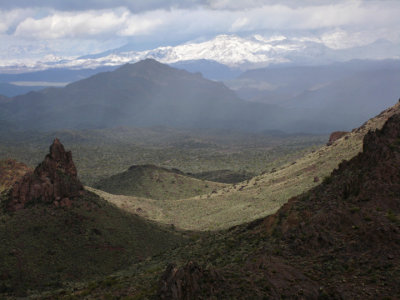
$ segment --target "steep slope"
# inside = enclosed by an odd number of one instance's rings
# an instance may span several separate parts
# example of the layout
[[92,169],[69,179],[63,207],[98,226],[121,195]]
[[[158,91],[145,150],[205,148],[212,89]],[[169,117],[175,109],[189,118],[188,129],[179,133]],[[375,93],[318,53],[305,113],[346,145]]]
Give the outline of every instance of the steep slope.
[[[185,268],[174,270],[167,270],[160,293],[161,298],[171,294],[173,299],[184,299],[190,294],[192,299],[212,294],[215,298],[224,297],[268,297],[281,299],[283,297],[303,297],[309,299],[325,298],[364,299],[391,297],[398,298],[400,291],[397,280],[400,274],[400,246],[398,242],[400,238],[400,175],[398,168],[400,161],[400,114],[390,118],[381,130],[370,132],[364,138],[363,152],[351,160],[342,163],[324,183],[304,194],[294,198],[274,215],[250,224],[245,228],[232,229],[242,237],[259,243],[257,249],[246,251],[244,261],[231,265],[227,264],[210,270],[197,271],[199,279],[195,281],[201,288],[188,281],[179,279],[194,277],[196,273],[195,268]],[[210,273],[219,275],[221,283],[217,284],[206,280],[212,277]],[[180,294],[173,291],[180,290]]]
[[[311,119],[321,124],[342,124],[336,128],[342,130],[349,130],[363,122],[361,121],[369,118],[378,112],[391,105],[397,100],[400,93],[400,88],[398,84],[400,81],[400,64],[398,70],[383,69],[356,73],[334,81],[314,90],[305,91],[282,105],[292,109],[297,109],[304,120]],[[299,120],[298,124],[304,123],[303,128],[306,128],[307,123],[311,123],[307,126],[312,126],[312,122]]]
[[173,200],[191,197],[198,195],[209,193],[218,189],[225,187],[226,185],[214,182],[200,180],[186,176],[178,170],[171,170],[151,165],[135,165],[130,167],[127,171],[112,176],[104,179],[94,184],[94,188],[102,190],[109,193],[120,195],[133,196],[162,200]]
[[354,299],[400,298],[398,280],[400,273],[400,175],[398,168],[400,161],[400,113],[389,118],[381,130],[367,133],[364,139],[363,151],[349,161],[345,161],[320,185],[301,195],[293,198],[276,213],[264,218],[204,237],[196,242],[148,261],[147,265],[134,266],[129,276],[114,276],[115,286],[104,287],[102,281],[77,291],[67,290],[53,295],[77,296],[81,293],[87,293],[96,298],[107,293],[115,297],[127,296],[140,298],[177,299]]
[[241,100],[230,90],[221,83],[206,80],[199,74],[193,74],[183,70],[175,69],[151,59],[147,59],[132,65],[127,64],[112,72],[100,73],[86,79],[70,84],[64,88],[51,88],[13,98],[11,102],[0,106],[0,118],[20,124],[26,128],[33,128],[51,130],[64,128],[95,128],[112,127],[121,125],[138,126],[149,126],[164,125],[178,127],[256,129],[260,127],[265,128],[267,124],[274,124],[272,107],[261,104],[250,104]]
[[12,159],[7,159],[5,160],[1,160],[0,163],[0,193],[1,193],[11,188],[14,183],[29,171],[31,171],[31,169],[29,168],[24,164]]
[[9,98],[3,95],[0,95],[0,104],[3,103],[5,103],[9,101]]
[[180,61],[170,64],[171,66],[179,69],[183,69],[193,73],[199,72],[206,78],[213,80],[217,80],[219,81],[233,79],[241,74],[241,70],[238,68],[231,68],[223,64],[217,62],[213,60],[199,59],[201,60],[184,60]]
[[0,271],[1,277],[0,292],[23,296],[28,289],[41,289],[57,288],[70,281],[81,281],[105,275],[125,267],[131,263],[141,261],[148,257],[185,242],[183,236],[133,215],[127,214],[90,192],[84,190],[78,179],[71,153],[65,151],[61,143],[56,139],[50,148],[50,152],[42,163],[33,171],[27,173],[15,182],[9,190],[1,194],[0,231]]

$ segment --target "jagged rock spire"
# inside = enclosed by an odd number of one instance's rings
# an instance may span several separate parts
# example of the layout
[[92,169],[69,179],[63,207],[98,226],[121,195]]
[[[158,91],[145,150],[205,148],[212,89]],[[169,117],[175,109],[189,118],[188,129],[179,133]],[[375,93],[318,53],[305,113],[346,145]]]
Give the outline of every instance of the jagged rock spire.
[[50,153],[47,154],[43,162],[39,164],[33,172],[29,172],[18,182],[14,184],[9,194],[9,200],[6,206],[7,210],[12,211],[24,208],[29,203],[52,203],[56,205],[67,206],[71,205],[71,199],[80,195],[83,191],[83,186],[77,176],[77,171],[72,159],[72,155],[70,151],[66,151],[60,141],[56,138],[50,148]]

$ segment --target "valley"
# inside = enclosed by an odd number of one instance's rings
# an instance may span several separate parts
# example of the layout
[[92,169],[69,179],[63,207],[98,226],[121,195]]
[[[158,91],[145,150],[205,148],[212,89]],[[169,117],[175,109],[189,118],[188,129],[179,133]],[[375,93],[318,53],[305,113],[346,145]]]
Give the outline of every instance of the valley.
[[[258,185],[267,190],[275,179],[276,188],[281,184],[286,186],[280,193],[286,193],[287,188],[292,185],[296,197],[286,194],[287,203],[271,212],[239,225],[212,232],[186,232],[187,244],[158,254],[143,261],[134,262],[125,268],[105,277],[78,283],[70,282],[69,286],[40,292],[35,295],[43,299],[61,298],[76,299],[117,298],[132,297],[142,299],[171,299],[177,294],[184,298],[259,298],[304,297],[312,299],[325,298],[355,298],[398,297],[399,293],[397,282],[400,272],[398,259],[399,211],[398,199],[399,191],[398,171],[400,122],[399,115],[399,103],[361,126],[327,145],[305,155],[293,163],[282,166],[275,171],[231,187],[233,193],[250,194]],[[120,203],[115,202],[112,195],[87,188],[130,212],[129,202],[138,204],[145,209],[152,210],[151,202],[143,198],[128,196],[120,198]],[[307,166],[318,165],[317,170],[303,170]],[[41,204],[28,212],[44,209]],[[56,210],[56,219],[60,219],[57,214],[67,210]],[[167,201],[154,199],[153,204]],[[221,197],[220,189],[214,197]],[[315,182],[314,178],[319,176],[320,180]],[[231,201],[225,208],[233,206]],[[309,183],[311,188],[302,185]],[[47,205],[46,210],[54,209]],[[19,213],[28,213],[27,209]]]
[[[399,277],[397,236],[399,231],[398,178],[397,174],[400,101],[354,129],[327,134],[326,122],[341,110],[319,111],[320,119],[308,116],[310,126],[318,129],[301,132],[308,127],[301,123],[286,132],[284,124],[297,124],[291,117],[307,107],[319,106],[312,99],[324,99],[325,104],[339,101],[323,97],[322,91],[334,96],[332,89],[341,89],[346,80],[332,83],[330,88],[309,92],[315,96],[288,103],[284,111],[275,105],[242,100],[231,90],[221,83],[210,81],[197,74],[175,69],[152,60],[146,60],[134,65],[128,65],[75,82],[63,88],[50,88],[11,98],[3,97],[0,103],[0,231],[0,295],[6,298],[27,297],[42,299],[125,299],[246,299],[294,297],[317,298],[373,298],[379,295],[399,295],[395,279]],[[397,91],[389,88],[384,101],[375,107],[374,111],[394,100],[388,97]],[[386,72],[392,80],[387,87],[394,87],[397,72]],[[297,76],[286,78],[294,90]],[[347,105],[351,113],[357,111],[358,104]],[[301,90],[312,82],[299,83]],[[379,83],[368,87],[376,91]],[[366,82],[360,75],[360,86]],[[370,240],[379,244],[376,249]]]

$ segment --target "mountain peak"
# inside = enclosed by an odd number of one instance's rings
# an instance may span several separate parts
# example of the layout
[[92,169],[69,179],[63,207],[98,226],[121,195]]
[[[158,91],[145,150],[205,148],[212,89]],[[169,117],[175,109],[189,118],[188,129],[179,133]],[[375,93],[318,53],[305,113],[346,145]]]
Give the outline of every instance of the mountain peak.
[[46,203],[53,203],[54,205],[71,206],[71,199],[82,194],[83,190],[83,186],[80,182],[77,176],[77,171],[72,159],[72,155],[70,151],[66,151],[60,141],[56,138],[50,148],[50,153],[46,155],[44,161],[37,166],[33,172],[29,172],[19,181],[14,184],[9,194],[9,200],[6,206],[8,211],[13,211],[25,208],[27,204],[32,204],[37,202]]
[[[157,76],[156,75],[164,74],[166,72],[170,72],[175,70],[171,67],[165,64],[161,63],[155,59],[151,58],[147,58],[145,59],[137,62],[132,64],[133,63],[128,63],[120,67],[117,71],[129,74],[145,75],[144,74]],[[180,71],[182,70],[178,70],[176,71]]]

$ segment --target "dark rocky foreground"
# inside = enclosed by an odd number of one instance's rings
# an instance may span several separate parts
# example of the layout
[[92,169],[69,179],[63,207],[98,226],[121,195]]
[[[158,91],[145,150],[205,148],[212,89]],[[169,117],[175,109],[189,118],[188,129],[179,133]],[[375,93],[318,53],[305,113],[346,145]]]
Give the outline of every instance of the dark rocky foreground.
[[[349,161],[342,162],[338,168],[317,187],[299,196],[293,198],[275,214],[247,225],[233,228],[224,240],[234,240],[236,249],[245,248],[250,244],[258,245],[250,250],[243,251],[232,248],[219,255],[232,256],[240,251],[241,257],[221,264],[214,258],[214,266],[200,266],[194,260],[180,267],[169,265],[159,282],[158,299],[206,299],[210,298],[223,299],[283,299],[400,299],[400,115],[395,115],[389,119],[381,130],[370,132],[364,138],[363,152]],[[209,265],[211,255],[206,254]],[[196,259],[205,262],[201,256]]]

